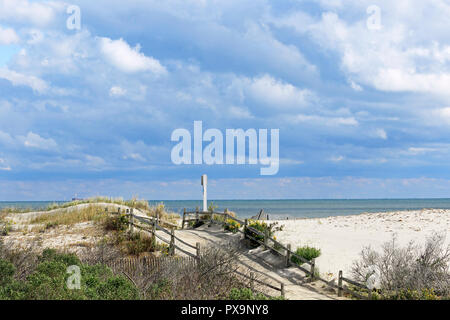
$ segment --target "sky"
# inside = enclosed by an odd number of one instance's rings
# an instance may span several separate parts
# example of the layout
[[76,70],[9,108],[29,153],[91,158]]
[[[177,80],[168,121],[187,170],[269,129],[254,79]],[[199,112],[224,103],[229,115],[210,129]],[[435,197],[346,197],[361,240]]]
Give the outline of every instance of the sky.
[[[56,1],[0,0],[0,201],[29,200],[62,200],[100,195],[129,198],[133,196],[145,199],[201,199],[200,175],[209,175],[209,196],[216,199],[391,198],[450,197],[450,2],[443,0],[357,0],[286,0],[282,1],[250,0],[136,0]],[[171,133],[180,127],[193,131],[194,121],[203,121],[204,129],[279,129],[280,168],[275,176],[260,176],[260,165],[175,165],[171,160]],[[80,28],[67,28],[73,12],[67,9],[75,5],[80,9]]]

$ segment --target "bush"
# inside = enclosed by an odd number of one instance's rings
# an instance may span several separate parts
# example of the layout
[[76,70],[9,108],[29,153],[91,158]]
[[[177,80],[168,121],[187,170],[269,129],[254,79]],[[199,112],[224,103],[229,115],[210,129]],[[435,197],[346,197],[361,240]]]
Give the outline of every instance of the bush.
[[[269,224],[265,222],[261,221],[254,221],[250,220],[248,226],[244,231],[246,235],[251,237],[253,237],[248,239],[250,239],[250,244],[255,247],[259,246],[261,244],[257,241],[263,242],[264,240],[264,236],[262,234],[265,234],[267,229],[267,232],[269,237],[273,237],[274,233],[278,231],[282,231],[283,230],[283,226],[278,226],[277,222]],[[257,233],[254,231],[249,229],[248,227],[255,229],[256,230],[260,232],[261,234]],[[256,240],[251,239],[255,237]]]
[[[308,261],[310,261],[320,256],[321,254],[321,250],[313,247],[308,246],[304,246],[302,247],[298,247],[295,252],[297,255]],[[293,255],[291,258],[291,261],[301,266],[304,262],[298,258],[299,257]]]
[[240,227],[241,227],[240,223],[232,219],[227,219],[225,222],[224,227],[223,227],[225,231],[229,231],[233,233],[237,233],[238,232]]
[[137,255],[146,252],[150,252],[161,251],[166,254],[168,253],[168,246],[164,244],[160,244],[152,237],[148,235],[139,232],[135,233],[129,233],[126,235],[124,243],[128,254]]
[[[90,266],[81,263],[77,256],[70,254],[65,254],[59,253],[54,250],[46,249],[38,259],[38,264],[35,270],[23,280],[15,280],[15,267],[9,262],[0,259],[0,299],[51,300],[73,300],[84,299],[107,300],[130,299],[139,299],[139,294],[137,288],[127,279],[122,276],[115,276],[109,268],[103,265],[98,265]],[[80,267],[81,277],[81,289],[70,290],[67,286],[67,281],[70,275],[67,271],[67,268],[73,265]]]
[[129,219],[128,221],[128,216],[124,214],[119,214],[121,215],[117,215],[107,216],[104,221],[103,224],[106,231],[125,231],[128,227]]
[[405,298],[412,299],[418,298],[423,299],[438,296],[442,297],[450,295],[450,274],[449,270],[450,256],[450,247],[444,247],[444,235],[434,234],[428,238],[424,247],[417,246],[414,242],[410,242],[406,247],[399,247],[394,236],[391,241],[384,244],[381,252],[377,252],[368,247],[361,252],[361,259],[354,262],[352,269],[353,278],[357,281],[365,283],[375,278],[374,285],[380,289],[382,298],[387,299],[393,298],[397,299],[401,299]]

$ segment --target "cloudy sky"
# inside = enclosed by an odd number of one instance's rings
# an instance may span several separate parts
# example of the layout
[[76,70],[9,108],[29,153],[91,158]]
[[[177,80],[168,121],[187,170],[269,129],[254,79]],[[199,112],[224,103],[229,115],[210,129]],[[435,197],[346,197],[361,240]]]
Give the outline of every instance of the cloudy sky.
[[[214,198],[339,198],[450,197],[450,2],[443,0],[370,0],[287,0],[283,1],[249,0],[136,0],[56,1],[0,0],[0,200],[65,200],[76,194],[80,197],[102,195],[159,199],[197,199],[201,195],[200,175],[207,172],[211,185],[210,196]],[[204,128],[280,129],[280,170],[276,176],[260,177],[260,166],[187,165],[176,166],[171,161],[171,133],[178,128],[192,129],[194,120],[202,120]],[[81,13],[81,29],[67,28],[68,7],[78,5]]]

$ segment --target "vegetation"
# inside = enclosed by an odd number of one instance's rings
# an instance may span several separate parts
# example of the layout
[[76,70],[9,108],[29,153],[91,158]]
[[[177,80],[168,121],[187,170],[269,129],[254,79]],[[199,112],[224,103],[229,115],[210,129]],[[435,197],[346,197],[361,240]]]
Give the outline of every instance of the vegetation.
[[233,233],[237,233],[239,230],[241,226],[238,222],[232,219],[226,219],[225,223],[223,227],[225,231],[229,231]]
[[254,293],[251,289],[247,288],[240,288],[242,289],[233,288],[230,292],[228,298],[230,300],[285,300],[282,296],[276,297],[268,297],[265,295],[261,293]]
[[450,262],[450,247],[444,247],[445,235],[434,234],[426,240],[426,244],[422,247],[411,242],[405,247],[399,247],[397,240],[394,236],[391,241],[384,244],[380,253],[368,247],[361,252],[361,259],[355,262],[352,268],[352,273],[355,280],[364,283],[372,282],[377,289],[377,298],[384,299],[433,299],[449,297],[450,293],[450,274],[449,270]]
[[119,215],[110,215],[106,217],[103,221],[103,225],[105,230],[108,231],[115,231],[120,232],[125,231],[128,227],[129,223],[129,219],[127,215],[125,214],[121,214]]
[[[283,230],[283,226],[279,226],[277,222],[273,223],[267,223],[263,221],[254,221],[250,220],[248,226],[245,230],[245,234],[250,237],[250,244],[255,247],[259,246],[261,244],[257,241],[264,242],[264,236],[267,232],[268,237],[273,237],[275,232]],[[258,233],[250,229],[255,229]]]
[[[304,246],[302,247],[298,247],[295,252],[297,255],[306,260],[309,261],[318,257],[321,255],[321,250],[313,247],[308,246]],[[296,256],[294,254],[291,258],[291,261],[299,265],[301,265],[305,262],[300,259]]]
[[31,220],[31,224],[45,224],[47,228],[47,226],[54,227],[60,225],[72,225],[83,222],[87,222],[92,221],[96,222],[104,220],[106,217],[104,210],[104,208],[94,205],[90,205],[84,208],[78,208],[75,210],[67,210],[58,214],[50,213],[41,214]]
[[[23,279],[21,279],[16,267],[12,262],[2,257],[0,259],[0,300],[83,300],[87,299],[94,300],[99,300],[139,299],[139,292],[129,280],[122,276],[113,274],[110,268],[103,265],[97,265],[91,266],[83,264],[75,255],[58,253],[54,250],[46,249],[38,258],[36,267]],[[80,289],[74,290],[69,288],[67,283],[71,275],[68,271],[69,266],[78,266],[81,276]]]
[[72,202],[58,203],[54,203],[50,205],[46,208],[48,211],[56,209],[67,208],[81,204],[89,204],[102,203],[115,204],[125,206],[127,206],[131,208],[135,208],[141,210],[149,210],[150,208],[148,201],[144,200],[138,200],[135,196],[130,200],[123,200],[122,198],[100,197],[93,197],[87,199],[71,201]]
[[167,211],[165,205],[162,203],[158,204],[158,205],[150,207],[146,210],[146,214],[151,217],[159,217],[159,219],[176,224],[179,220],[180,219],[180,215],[173,213]]

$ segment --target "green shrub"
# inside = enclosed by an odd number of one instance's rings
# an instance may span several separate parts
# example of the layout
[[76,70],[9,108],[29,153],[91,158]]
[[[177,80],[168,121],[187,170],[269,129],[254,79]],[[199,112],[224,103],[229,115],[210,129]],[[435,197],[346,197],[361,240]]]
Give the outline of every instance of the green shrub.
[[240,227],[241,227],[240,223],[232,219],[227,219],[223,227],[225,231],[229,231],[233,233],[237,233],[238,232]]
[[[97,265],[91,266],[82,264],[78,258],[72,254],[62,254],[55,251],[46,249],[39,258],[37,268],[24,280],[20,281],[14,280],[14,267],[8,262],[4,260],[0,260],[0,280],[0,299],[43,300],[75,300],[82,299],[109,300],[132,299],[139,299],[139,295],[138,290],[129,280],[122,276],[115,276],[109,268],[103,265]],[[81,289],[70,290],[67,286],[67,281],[70,275],[67,271],[67,267],[74,265],[80,266],[81,278]]]
[[441,298],[437,295],[433,289],[425,289],[418,291],[419,290],[404,289],[399,290],[399,291],[387,296],[387,299],[392,300],[440,300]]
[[127,229],[129,221],[128,220],[128,216],[124,214],[120,214],[122,215],[115,215],[106,217],[104,221],[104,226],[105,230],[110,231],[123,231]]
[[277,222],[269,224],[265,222],[261,221],[254,221],[250,220],[249,223],[248,227],[252,228],[260,232],[261,234],[255,232],[255,231],[251,230],[248,228],[245,229],[245,234],[248,236],[255,238],[256,240],[249,238],[250,240],[250,244],[255,247],[259,246],[261,244],[257,241],[263,242],[264,238],[263,233],[264,235],[267,229],[267,232],[269,237],[273,237],[274,233],[278,231],[282,231],[283,230],[283,226],[278,226]]
[[142,234],[138,232],[136,233],[128,233],[126,239],[125,244],[128,253],[134,255],[138,255],[144,252],[153,252],[158,250],[162,248],[156,241],[155,239],[150,236]]
[[[321,250],[313,247],[308,246],[304,246],[296,249],[295,253],[299,256],[308,261],[310,261],[320,256],[321,254]],[[301,266],[304,262],[299,259],[298,257],[293,255],[291,258],[291,261]]]
[[9,283],[13,280],[13,277],[15,272],[15,268],[13,264],[8,261],[1,259],[0,260],[0,286],[3,286]]
[[155,283],[151,285],[147,292],[147,295],[149,299],[153,300],[166,299],[166,298],[171,296],[172,292],[172,288],[171,283],[168,279],[164,278],[159,280]]

